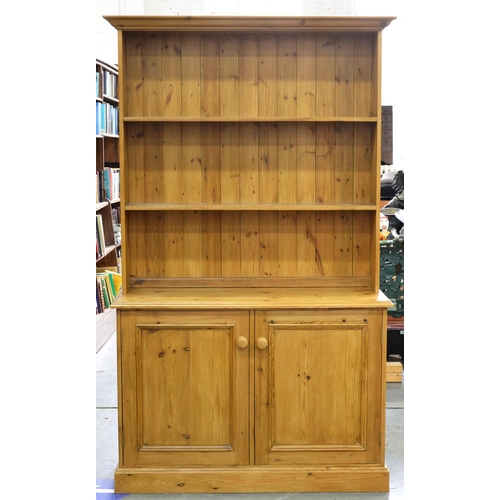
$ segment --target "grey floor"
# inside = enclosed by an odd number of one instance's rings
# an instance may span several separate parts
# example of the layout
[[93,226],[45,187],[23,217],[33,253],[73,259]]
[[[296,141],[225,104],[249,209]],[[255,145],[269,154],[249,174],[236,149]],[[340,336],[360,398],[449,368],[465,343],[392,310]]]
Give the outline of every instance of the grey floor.
[[176,500],[279,500],[283,499],[306,500],[398,500],[404,499],[404,383],[387,383],[386,430],[386,463],[390,471],[390,493],[316,493],[210,494],[113,494],[113,475],[118,462],[117,414],[116,338],[114,334],[99,351],[96,355],[96,500],[118,500],[122,498],[129,500],[159,500],[163,499]]

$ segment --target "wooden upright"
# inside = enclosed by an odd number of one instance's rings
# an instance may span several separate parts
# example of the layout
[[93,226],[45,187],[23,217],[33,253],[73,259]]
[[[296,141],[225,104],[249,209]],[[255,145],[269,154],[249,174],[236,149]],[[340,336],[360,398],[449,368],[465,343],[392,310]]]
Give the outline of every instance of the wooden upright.
[[156,17],[104,16],[118,30],[119,58],[123,294],[115,303],[118,324],[119,462],[115,476],[115,492],[173,493],[389,491],[389,472],[385,465],[385,351],[387,298],[379,292],[379,188],[381,145],[380,71],[382,30],[395,18],[383,17]]

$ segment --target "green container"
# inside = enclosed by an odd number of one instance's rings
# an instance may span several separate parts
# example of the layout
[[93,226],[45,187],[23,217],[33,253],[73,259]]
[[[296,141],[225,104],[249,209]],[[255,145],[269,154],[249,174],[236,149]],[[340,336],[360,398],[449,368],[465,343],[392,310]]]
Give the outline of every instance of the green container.
[[380,240],[380,290],[393,302],[394,307],[388,309],[388,315],[398,318],[404,316],[404,240]]

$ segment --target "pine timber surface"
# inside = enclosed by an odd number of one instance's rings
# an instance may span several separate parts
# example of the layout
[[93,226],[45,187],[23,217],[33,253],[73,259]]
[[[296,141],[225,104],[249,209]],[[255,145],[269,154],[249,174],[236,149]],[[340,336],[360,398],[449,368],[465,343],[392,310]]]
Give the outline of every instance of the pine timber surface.
[[342,117],[331,116],[321,117],[299,116],[293,117],[276,117],[270,118],[258,116],[227,116],[221,117],[217,116],[213,117],[155,117],[135,116],[129,117],[123,117],[124,122],[203,122],[207,123],[214,122],[240,122],[244,123],[249,122],[333,122],[376,122],[378,117],[352,117],[348,116]]
[[403,367],[401,362],[389,362],[389,360],[386,364],[386,382],[402,382],[402,377]]
[[133,288],[126,294],[121,294],[112,305],[120,309],[187,309],[244,309],[306,309],[381,308],[391,307],[392,304],[381,291],[377,293],[366,291],[332,288],[231,288],[227,287],[215,288]]
[[214,493],[305,492],[389,492],[389,470],[384,467],[361,466],[348,469],[340,467],[301,467],[298,471],[294,468],[248,467],[224,469],[214,467],[209,470],[193,468],[153,469],[121,468],[115,475],[114,489],[116,493]]
[[379,291],[379,215],[381,136],[381,32],[394,17],[104,16],[119,31],[121,180],[123,293],[114,303],[118,319],[118,376],[119,462],[115,475],[116,493],[169,493],[389,491],[389,472],[385,465],[386,309],[393,304]]
[[105,19],[118,30],[127,31],[191,31],[202,32],[206,31],[229,32],[238,32],[242,31],[259,32],[302,31],[300,32],[315,31],[313,32],[334,30],[341,31],[380,31],[389,25],[397,17],[385,16],[256,16],[249,17],[243,16],[119,16],[105,15]]
[[[120,61],[123,170],[122,210],[124,293],[134,286],[155,286],[154,279],[169,279],[171,286],[183,285],[173,280],[214,279],[212,286],[231,286],[234,279],[269,281],[267,286],[281,286],[281,278],[301,280],[309,286],[315,278],[320,286],[343,286],[350,278],[354,287],[378,289],[378,242],[375,237],[379,191],[380,52],[378,34],[393,18],[194,18],[125,17],[107,19],[124,33],[121,43],[125,57]],[[240,31],[252,27],[253,35]],[[234,33],[224,33],[226,25]]]

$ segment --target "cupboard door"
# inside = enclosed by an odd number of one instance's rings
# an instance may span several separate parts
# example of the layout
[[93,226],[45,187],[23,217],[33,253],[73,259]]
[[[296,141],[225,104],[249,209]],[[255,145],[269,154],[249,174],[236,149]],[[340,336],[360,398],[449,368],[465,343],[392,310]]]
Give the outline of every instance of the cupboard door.
[[163,312],[119,311],[119,327],[121,331],[121,347],[119,351],[119,393],[121,412],[120,416],[122,437],[121,466],[141,466],[232,465],[249,463],[249,371],[250,333],[248,312]]
[[256,448],[256,464],[283,465],[327,465],[383,463],[384,458],[382,449],[385,396],[381,390],[383,360],[381,336],[384,312],[378,310],[301,311],[275,311],[257,312],[255,319],[255,348]]

